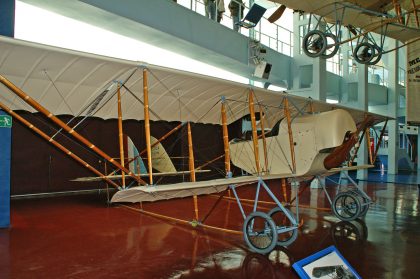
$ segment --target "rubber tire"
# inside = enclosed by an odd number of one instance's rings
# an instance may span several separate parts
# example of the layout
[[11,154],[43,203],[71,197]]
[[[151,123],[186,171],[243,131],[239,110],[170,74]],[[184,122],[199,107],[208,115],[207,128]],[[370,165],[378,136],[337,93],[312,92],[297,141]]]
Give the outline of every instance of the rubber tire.
[[[359,217],[364,217],[367,213],[369,209],[369,203],[370,201],[365,198],[360,192],[358,189],[354,189],[356,190],[351,190],[349,191],[358,197],[361,204],[361,208],[359,215]],[[366,205],[362,205],[362,204],[367,203]]]
[[[361,206],[359,198],[353,194],[349,192],[342,192],[338,194],[337,194],[332,203],[332,209],[337,218],[338,218],[343,221],[352,221],[359,217],[361,209]],[[342,205],[346,201],[341,199],[348,199],[348,198],[352,199],[355,205],[355,213],[350,216],[345,216],[341,214],[337,208],[338,203],[341,203],[341,207]],[[345,208],[342,210],[345,211]],[[351,215],[349,214],[347,213],[347,215]]]
[[[283,240],[277,240],[277,245],[281,246],[286,247],[290,245],[296,240],[298,236],[298,232],[297,228],[290,232],[292,233],[290,237],[286,240],[282,241]],[[268,215],[274,220],[272,217],[275,214],[279,212],[282,212],[287,219],[287,217],[286,216],[281,209],[278,207],[276,207],[269,211]],[[285,208],[285,209],[293,218],[293,215],[291,211],[289,209]],[[277,229],[277,225],[276,223],[276,227]],[[296,220],[295,221],[297,224]]]
[[368,65],[373,65],[377,64],[380,60],[382,56],[382,50],[378,45],[374,44],[371,46],[373,46],[376,52],[377,54],[378,52],[377,56],[376,53],[370,62],[366,63]]
[[334,47],[333,51],[329,54],[326,54],[327,50],[329,49],[328,46],[328,39],[327,42],[327,46],[325,51],[321,55],[322,58],[327,59],[328,59],[336,55],[339,49],[340,45],[339,46],[337,38],[334,34],[330,33],[326,33],[324,34],[326,38],[329,37],[333,39],[334,41]]
[[[266,254],[270,252],[276,247],[278,238],[277,233],[276,226],[274,222],[271,217],[267,214],[262,212],[254,212],[247,216],[244,222],[243,227],[243,233],[244,239],[246,243],[249,247],[251,251],[261,254]],[[272,237],[270,244],[264,248],[260,248],[255,246],[249,238],[248,231],[247,229],[250,222],[257,217],[265,219],[265,225],[269,227],[270,231],[271,231]]]
[[[322,31],[318,30],[311,30],[313,31],[309,31],[304,37],[302,43],[302,48],[305,54],[310,57],[315,58],[321,56],[325,51],[327,47],[327,40],[325,35]],[[318,35],[322,40],[322,48],[317,53],[313,53],[309,52],[308,47],[309,40],[312,35]]]
[[[362,64],[366,64],[370,62],[371,62],[374,57],[375,49],[373,45],[369,43],[365,42],[363,43],[361,43],[356,46],[353,52],[353,57],[358,63]],[[365,60],[360,60],[357,54],[358,50],[362,47],[367,47],[370,49],[372,54],[369,60],[363,61]]]

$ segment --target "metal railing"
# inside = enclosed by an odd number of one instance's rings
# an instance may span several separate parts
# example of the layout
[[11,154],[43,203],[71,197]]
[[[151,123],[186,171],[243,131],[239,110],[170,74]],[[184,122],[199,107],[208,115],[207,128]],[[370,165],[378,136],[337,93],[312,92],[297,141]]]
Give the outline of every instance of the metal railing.
[[[255,35],[255,39],[259,41],[266,46],[278,52],[289,56],[293,56],[293,42],[292,31],[274,23],[270,23],[264,16],[259,23],[254,27]],[[205,6],[203,0],[177,0],[177,3],[201,15],[205,16]],[[229,16],[229,11],[226,4],[226,10],[222,17],[220,24],[225,26],[229,28],[229,29],[233,29],[233,22],[232,17]],[[245,36],[249,37],[250,33],[248,29],[240,28],[240,33]],[[249,7],[245,6],[244,14],[246,15],[249,10]]]

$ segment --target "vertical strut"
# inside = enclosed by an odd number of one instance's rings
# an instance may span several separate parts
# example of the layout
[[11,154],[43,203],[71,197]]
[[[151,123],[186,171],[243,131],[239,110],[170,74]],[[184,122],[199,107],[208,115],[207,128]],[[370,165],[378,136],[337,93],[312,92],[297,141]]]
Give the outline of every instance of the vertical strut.
[[[188,134],[188,141],[189,159],[190,182],[194,182],[196,181],[195,172],[194,158],[193,145],[192,139],[191,126],[189,122],[188,122],[187,126]],[[194,208],[195,216],[195,220],[198,221],[198,204],[197,195],[193,195]]]
[[222,121],[223,139],[225,158],[225,165],[226,177],[229,177],[231,174],[230,158],[229,141],[227,123],[226,109],[225,104],[225,100],[222,100],[221,113]]
[[[119,83],[118,84],[117,94],[118,104],[118,125],[119,141],[120,161],[123,168],[125,167],[124,158],[124,153],[123,138],[123,134],[122,115],[121,96],[121,92],[120,91],[121,87]],[[122,187],[125,188],[125,173],[123,172],[121,173],[122,177]]]
[[249,92],[249,109],[251,121],[252,129],[252,137],[253,141],[254,153],[256,167],[256,171],[259,176],[260,173],[259,152],[258,149],[258,140],[256,124],[255,113],[254,103],[253,96],[253,92],[251,89]]
[[261,134],[263,142],[264,159],[265,167],[265,173],[267,173],[269,172],[268,165],[268,160],[267,147],[265,134],[264,121],[264,117],[263,110],[261,105],[259,105],[260,124],[261,130]]
[[284,101],[284,109],[286,117],[288,129],[289,141],[291,155],[292,165],[292,172],[296,174],[295,150],[294,152],[294,143],[291,125],[291,118],[289,105],[288,98],[285,98]]
[[143,68],[143,83],[144,105],[144,117],[145,127],[146,145],[148,162],[149,180],[149,185],[153,185],[152,161],[151,156],[151,148],[150,131],[150,127],[149,108],[148,87],[148,80],[147,69]]

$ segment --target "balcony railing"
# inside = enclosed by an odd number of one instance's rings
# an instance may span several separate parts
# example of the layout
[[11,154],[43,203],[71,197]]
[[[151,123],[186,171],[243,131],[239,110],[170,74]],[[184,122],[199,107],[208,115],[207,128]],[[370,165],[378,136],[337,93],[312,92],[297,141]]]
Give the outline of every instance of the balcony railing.
[[[254,26],[255,35],[255,39],[259,41],[266,46],[278,52],[289,56],[293,56],[293,42],[292,31],[274,23],[270,23],[264,16],[255,28]],[[205,16],[205,6],[203,0],[177,0],[177,3],[195,12]],[[232,19],[229,15],[229,11],[226,4],[226,12],[224,13],[220,24],[225,26],[230,29],[233,29],[233,23]],[[251,36],[249,30],[244,28],[240,28],[240,33],[247,37]],[[246,6],[244,12],[245,16],[250,8]]]

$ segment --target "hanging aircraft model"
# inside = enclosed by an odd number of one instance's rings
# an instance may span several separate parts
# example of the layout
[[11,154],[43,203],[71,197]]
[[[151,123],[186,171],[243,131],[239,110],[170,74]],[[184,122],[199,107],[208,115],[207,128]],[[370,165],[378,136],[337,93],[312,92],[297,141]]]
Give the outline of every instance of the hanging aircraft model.
[[[289,182],[298,185],[300,181],[320,178],[345,170],[365,168],[370,166],[350,166],[363,136],[369,138],[369,127],[389,119],[383,116],[310,99],[253,87],[246,85],[177,70],[35,44],[8,38],[0,38],[0,83],[4,85],[0,92],[0,107],[23,124],[95,174],[102,180],[117,189],[110,202],[117,203],[135,203],[193,196],[195,218],[193,221],[182,221],[211,229],[205,222],[211,212],[229,190],[233,193],[244,219],[242,234],[250,249],[259,253],[268,253],[277,245],[288,246],[296,239],[299,222],[298,209],[294,215],[271,190],[265,181],[278,179],[284,187]],[[193,136],[191,126],[196,123],[217,125],[222,131],[223,138],[206,139],[208,145],[212,141],[223,143],[224,154],[212,160],[224,158],[225,178],[196,181],[196,173],[205,166],[195,166]],[[154,179],[156,168],[174,173],[174,168],[153,166],[155,157],[168,158],[162,150],[154,150],[156,156],[152,159],[153,148],[165,140],[184,126],[188,130],[188,170],[181,170],[190,175],[190,182],[158,185]],[[118,119],[119,159],[113,158],[80,133],[85,119],[91,117]],[[343,220],[352,220],[366,213],[371,200],[354,182],[354,186],[337,194],[333,200],[327,195],[337,216]],[[56,135],[63,131],[114,167],[112,175],[119,173],[117,179],[100,171],[59,142]],[[144,121],[144,131],[146,147],[144,152],[133,151],[131,143],[124,144],[123,120],[131,119]],[[54,135],[43,131],[17,113],[17,109],[40,113],[61,129]],[[252,138],[229,139],[228,125],[247,117],[251,120]],[[237,187],[256,183],[256,192],[252,212],[245,212]],[[197,195],[221,193],[210,213],[200,219]],[[158,139],[153,139],[150,130],[151,121],[179,121],[177,126]],[[273,208],[268,212],[259,211],[259,194],[263,188],[272,199]],[[245,171],[247,175],[233,176],[231,163]],[[72,119],[66,123],[54,115],[74,115]],[[373,153],[369,147],[370,163],[374,162],[379,145]],[[146,154],[144,166],[139,166],[141,154]],[[296,194],[296,209],[300,195]],[[144,214],[159,215],[142,210]],[[134,169],[130,164],[138,164]]]
[[[385,38],[389,37],[402,42],[406,45],[420,40],[420,31],[418,13],[420,9],[420,2],[416,0],[371,0],[367,1],[349,0],[342,1],[332,0],[309,0],[303,1],[281,0],[271,0],[269,1],[282,4],[269,20],[273,22],[279,18],[286,7],[302,14],[309,13],[309,18],[305,34],[302,41],[302,49],[307,56],[312,57],[331,58],[337,53],[340,45],[356,40],[356,42],[352,48],[353,57],[360,64],[374,65],[379,62],[383,54],[396,50],[395,48],[388,50],[384,49]],[[349,39],[342,40],[343,26],[349,30]],[[378,34],[375,39],[372,33]]]

